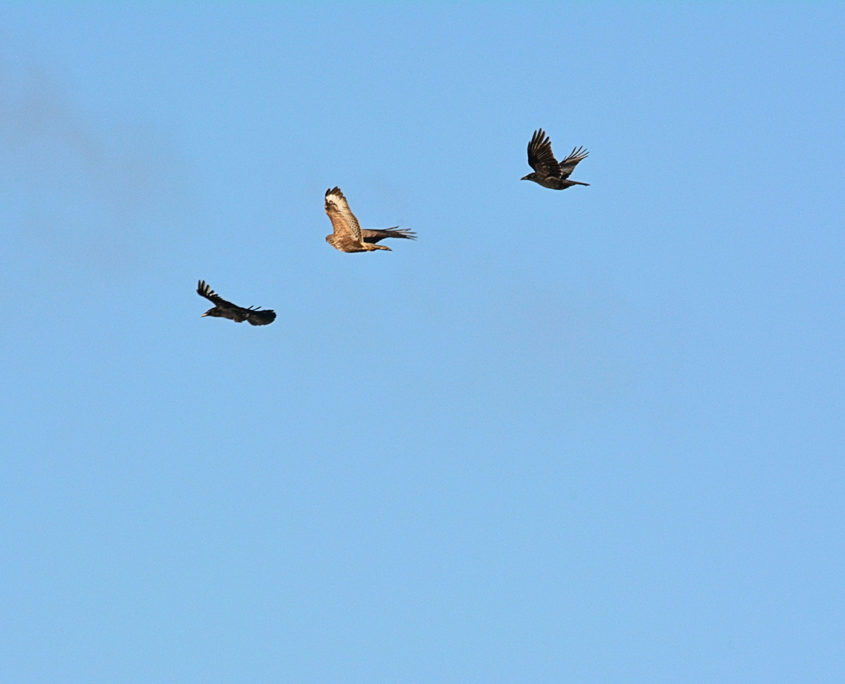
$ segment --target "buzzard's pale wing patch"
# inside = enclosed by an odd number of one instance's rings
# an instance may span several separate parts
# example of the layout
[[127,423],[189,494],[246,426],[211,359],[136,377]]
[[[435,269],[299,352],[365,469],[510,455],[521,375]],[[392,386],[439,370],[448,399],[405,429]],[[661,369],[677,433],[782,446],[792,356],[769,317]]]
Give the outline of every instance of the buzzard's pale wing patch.
[[332,224],[334,234],[339,237],[349,237],[358,242],[362,242],[362,233],[359,223],[357,219],[350,209],[346,198],[338,187],[335,187],[326,191],[325,200],[325,210]]

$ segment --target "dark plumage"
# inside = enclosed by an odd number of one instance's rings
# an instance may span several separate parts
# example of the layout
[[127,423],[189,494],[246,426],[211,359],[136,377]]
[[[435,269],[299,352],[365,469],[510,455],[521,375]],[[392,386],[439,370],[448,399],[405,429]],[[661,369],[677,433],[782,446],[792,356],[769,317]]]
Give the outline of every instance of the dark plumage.
[[325,210],[333,226],[333,233],[325,237],[328,243],[340,251],[345,252],[357,252],[381,250],[391,251],[389,247],[375,244],[386,238],[395,238],[416,239],[416,234],[408,229],[401,229],[395,226],[387,229],[361,229],[356,217],[351,211],[344,195],[337,186],[326,191],[325,196]]
[[272,323],[276,317],[274,310],[262,310],[258,307],[243,308],[223,299],[212,290],[208,284],[200,279],[197,289],[198,294],[214,303],[214,307],[205,312],[202,316],[220,317],[227,318],[239,323],[247,321],[252,325],[266,325]]
[[535,171],[520,179],[533,181],[544,187],[559,190],[565,189],[573,185],[581,185],[588,186],[588,183],[567,179],[578,163],[588,156],[588,152],[581,147],[573,149],[569,156],[558,162],[553,154],[550,139],[542,129],[537,129],[528,145],[528,163]]

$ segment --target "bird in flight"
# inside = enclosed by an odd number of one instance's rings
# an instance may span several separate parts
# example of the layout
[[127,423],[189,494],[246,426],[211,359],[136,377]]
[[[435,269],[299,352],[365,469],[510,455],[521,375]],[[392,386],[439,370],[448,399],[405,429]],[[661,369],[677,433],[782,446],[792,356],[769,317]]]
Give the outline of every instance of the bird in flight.
[[358,220],[349,208],[346,198],[337,186],[326,191],[325,196],[325,210],[333,225],[333,233],[324,238],[328,243],[340,251],[345,252],[357,252],[381,250],[391,251],[389,247],[376,244],[381,240],[387,238],[395,238],[416,239],[416,234],[408,229],[401,229],[395,226],[387,229],[361,229]]
[[590,184],[568,179],[577,164],[589,155],[583,147],[573,148],[572,152],[564,159],[558,162],[553,154],[550,139],[542,129],[538,129],[534,133],[528,145],[528,163],[535,171],[519,179],[533,181],[544,187],[559,190],[565,189],[573,185],[582,185],[587,186]]
[[204,313],[202,317],[206,316],[227,318],[239,323],[246,321],[255,326],[271,324],[277,316],[273,310],[263,310],[259,307],[253,307],[243,308],[225,300],[214,292],[205,281],[199,280],[197,290],[199,295],[211,301],[215,306]]

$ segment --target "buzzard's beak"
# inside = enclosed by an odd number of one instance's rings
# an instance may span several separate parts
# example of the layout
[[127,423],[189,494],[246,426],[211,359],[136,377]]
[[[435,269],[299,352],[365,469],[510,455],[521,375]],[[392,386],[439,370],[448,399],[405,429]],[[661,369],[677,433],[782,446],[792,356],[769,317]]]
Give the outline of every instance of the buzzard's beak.
[[207,313],[204,313],[200,316],[202,317],[206,317],[207,315]]
[[521,178],[519,179],[521,180],[528,180],[528,177],[526,176]]

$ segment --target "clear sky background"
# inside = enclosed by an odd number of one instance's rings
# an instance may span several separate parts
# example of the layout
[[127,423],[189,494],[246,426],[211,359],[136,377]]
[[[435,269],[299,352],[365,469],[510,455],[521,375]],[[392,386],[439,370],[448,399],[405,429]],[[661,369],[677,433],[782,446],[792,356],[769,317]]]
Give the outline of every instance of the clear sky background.
[[[845,681],[844,268],[845,5],[838,3],[352,5],[7,3],[0,7],[0,281],[2,295],[0,679],[11,682],[110,681],[540,682]],[[392,252],[341,254],[327,245],[323,192],[340,185],[365,227],[412,227],[419,241],[391,241]],[[591,151],[572,176],[592,185],[556,192],[525,181],[527,141],[538,126],[547,130],[559,157],[581,144]],[[200,277],[229,300],[276,309],[278,320],[264,329],[199,316],[209,305],[193,292]]]

